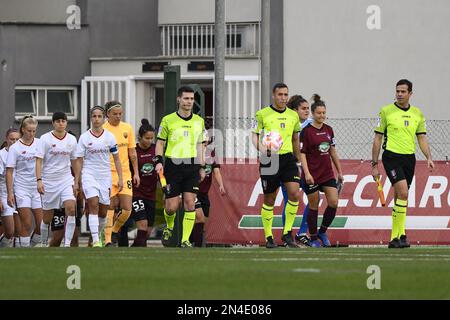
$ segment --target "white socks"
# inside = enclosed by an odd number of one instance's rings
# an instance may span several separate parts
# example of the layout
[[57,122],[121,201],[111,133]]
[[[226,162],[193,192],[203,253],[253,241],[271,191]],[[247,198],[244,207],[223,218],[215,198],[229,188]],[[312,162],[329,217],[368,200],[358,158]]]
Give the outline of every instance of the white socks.
[[[89,215],[88,222],[92,237],[92,240],[93,244],[97,242],[99,242],[99,220],[98,215],[90,214]],[[102,221],[104,227],[106,221]],[[103,218],[101,218],[105,220],[107,219]]]
[[65,234],[64,243],[64,247],[70,247],[74,233],[76,226],[76,217],[74,216],[68,216],[66,217]]
[[45,246],[47,246],[48,242],[49,230],[49,224],[45,224],[44,221],[41,221],[40,229],[41,233],[41,243]]
[[30,237],[20,237],[20,247],[30,247]]

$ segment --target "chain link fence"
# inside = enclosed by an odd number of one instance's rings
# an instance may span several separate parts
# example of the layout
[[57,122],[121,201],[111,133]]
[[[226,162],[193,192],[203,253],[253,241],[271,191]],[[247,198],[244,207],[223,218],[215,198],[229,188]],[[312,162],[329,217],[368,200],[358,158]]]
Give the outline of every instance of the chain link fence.
[[[337,145],[336,146],[339,155],[341,159],[347,159],[370,160],[375,128],[378,122],[378,118],[354,118],[352,119],[328,119],[327,122],[334,130]],[[251,132],[252,118],[220,118],[215,120],[215,130],[209,133],[215,136],[215,148],[223,147],[223,158],[248,158],[252,159],[257,157],[257,153],[251,142]],[[447,161],[450,157],[450,120],[427,120],[427,136],[430,146],[433,159]],[[418,160],[423,160],[425,159],[418,145],[416,155]]]

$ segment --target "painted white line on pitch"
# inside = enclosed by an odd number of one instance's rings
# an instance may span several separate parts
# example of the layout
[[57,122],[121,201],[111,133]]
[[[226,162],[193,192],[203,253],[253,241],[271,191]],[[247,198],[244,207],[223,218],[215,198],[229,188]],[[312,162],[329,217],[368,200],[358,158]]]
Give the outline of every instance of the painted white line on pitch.
[[320,273],[320,269],[306,268],[307,269],[302,268],[299,268],[291,270],[294,272],[305,273]]

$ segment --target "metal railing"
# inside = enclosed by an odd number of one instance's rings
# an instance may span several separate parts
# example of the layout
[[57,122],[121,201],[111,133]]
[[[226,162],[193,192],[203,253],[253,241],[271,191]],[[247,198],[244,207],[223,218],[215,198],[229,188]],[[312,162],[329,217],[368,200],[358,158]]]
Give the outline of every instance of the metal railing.
[[[335,135],[337,151],[341,159],[370,160],[375,128],[377,124],[378,119],[374,118],[357,118],[353,119],[328,119],[327,122],[333,129]],[[248,117],[225,117],[227,118],[215,119],[215,127],[220,129],[220,134],[223,141],[223,154],[225,158],[255,158],[257,154],[251,142],[251,132],[252,118]],[[427,136],[431,151],[434,160],[448,161],[450,157],[450,141],[448,138],[450,135],[450,120],[426,120]],[[425,158],[417,145],[416,156],[418,160],[424,160]]]
[[[162,55],[166,57],[210,57],[214,56],[214,24],[171,24],[160,26],[161,34],[161,39]],[[258,57],[260,50],[259,46],[260,26],[258,21],[253,23],[230,23],[226,24],[226,56],[243,56]]]

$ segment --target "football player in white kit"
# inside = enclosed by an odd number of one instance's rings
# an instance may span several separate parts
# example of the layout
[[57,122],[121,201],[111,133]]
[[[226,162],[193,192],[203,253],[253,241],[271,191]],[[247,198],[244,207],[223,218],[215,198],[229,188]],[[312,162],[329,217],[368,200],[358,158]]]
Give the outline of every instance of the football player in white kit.
[[106,218],[107,212],[110,202],[110,194],[112,185],[111,166],[109,158],[111,152],[113,156],[118,175],[118,186],[121,191],[123,184],[122,170],[118,153],[118,147],[115,139],[112,133],[102,128],[105,118],[105,111],[103,107],[99,106],[95,106],[90,110],[91,118],[91,129],[81,135],[78,142],[77,155],[82,165],[78,166],[74,176],[79,176],[79,168],[82,168],[81,175],[81,181],[82,189],[87,200],[88,214],[89,214],[88,221],[94,248],[103,246],[99,240],[99,233],[102,232],[106,224]]
[[[25,116],[22,120],[19,131],[23,135],[19,140],[10,147],[8,152],[6,177],[8,204],[11,208],[15,205],[18,211],[22,225],[20,236],[21,247],[30,247],[30,237],[32,230],[32,213],[34,216],[36,226],[40,226],[42,218],[42,210],[41,197],[37,190],[37,181],[35,169],[35,165],[36,161],[35,157],[40,140],[35,137],[38,121],[31,116]],[[40,244],[40,229],[36,228],[33,241]]]
[[36,155],[36,166],[37,190],[42,196],[43,218],[40,226],[42,246],[48,246],[48,241],[49,227],[53,218],[54,210],[64,207],[66,216],[65,223],[65,228],[64,247],[70,247],[76,224],[75,220],[76,204],[76,196],[79,186],[79,181],[72,176],[71,167],[76,171],[76,167],[79,163],[76,156],[77,144],[76,138],[72,135],[67,133],[67,115],[63,112],[54,112],[52,118],[53,130],[41,136],[40,141],[40,146]]
[[6,133],[6,137],[5,146],[0,151],[0,213],[1,219],[4,229],[4,234],[0,236],[0,247],[12,247],[13,243],[14,233],[15,229],[14,216],[15,208],[8,205],[7,200],[6,179],[5,181],[6,168],[6,164],[8,153],[9,147],[17,141],[20,137],[18,130],[10,127]]

